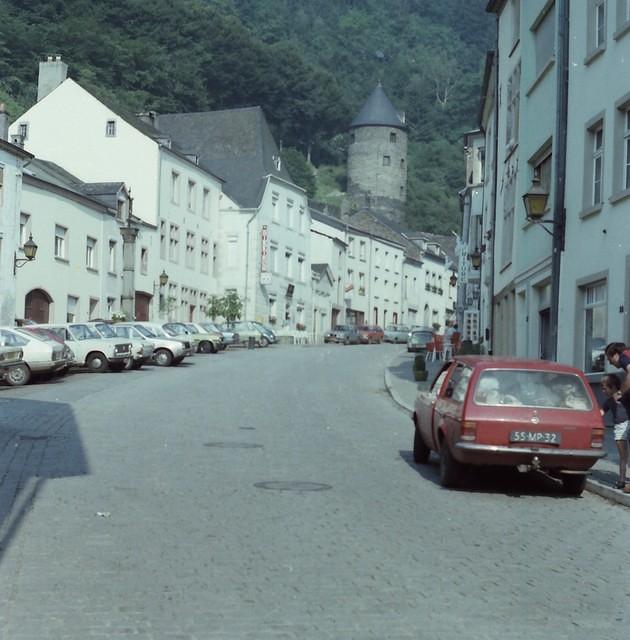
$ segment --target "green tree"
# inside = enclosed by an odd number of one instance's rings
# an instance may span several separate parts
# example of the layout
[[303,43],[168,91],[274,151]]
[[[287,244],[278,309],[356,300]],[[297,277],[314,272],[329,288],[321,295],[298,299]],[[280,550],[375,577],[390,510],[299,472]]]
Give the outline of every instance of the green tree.
[[211,318],[213,323],[218,316],[225,317],[224,312],[224,299],[214,295],[211,295],[206,310],[206,316]]
[[240,318],[242,313],[243,304],[238,295],[235,291],[230,291],[222,298],[223,304],[223,310],[222,314],[226,321],[230,322]]
[[293,148],[285,148],[281,154],[282,158],[289,173],[295,183],[306,191],[308,198],[314,198],[316,191],[316,178],[312,167],[307,161],[305,157],[297,150]]

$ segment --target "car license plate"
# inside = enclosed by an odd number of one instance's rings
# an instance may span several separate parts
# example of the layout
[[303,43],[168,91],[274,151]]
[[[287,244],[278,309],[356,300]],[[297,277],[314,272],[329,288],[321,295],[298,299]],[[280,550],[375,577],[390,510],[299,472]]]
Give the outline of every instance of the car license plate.
[[539,444],[546,444],[561,445],[561,434],[557,432],[525,431],[511,431],[509,437],[510,442],[518,443]]

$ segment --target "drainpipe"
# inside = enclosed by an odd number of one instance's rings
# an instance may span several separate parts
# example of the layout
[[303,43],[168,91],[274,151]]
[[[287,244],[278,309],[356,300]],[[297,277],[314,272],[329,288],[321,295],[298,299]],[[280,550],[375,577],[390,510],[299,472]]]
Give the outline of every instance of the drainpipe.
[[246,269],[245,284],[244,297],[245,301],[244,308],[244,315],[245,319],[249,318],[249,307],[248,288],[248,284],[250,276],[249,269],[250,243],[250,225],[252,221],[256,218],[258,211],[256,209],[249,219],[246,224]]
[[557,36],[557,82],[554,163],[555,167],[553,227],[551,274],[551,306],[550,313],[551,335],[551,360],[558,360],[558,331],[560,291],[561,258],[564,247],[565,223],[565,190],[567,145],[569,50],[569,0],[558,0],[556,4],[558,17]]
[[496,239],[497,199],[498,167],[498,143],[499,105],[499,90],[500,86],[499,77],[500,62],[499,61],[499,17],[497,14],[496,21],[496,46],[494,60],[495,69],[494,122],[493,130],[494,140],[493,174],[492,199],[492,250],[490,270],[490,319],[489,336],[484,336],[484,338],[489,337],[489,347],[488,352],[490,355],[494,354],[495,334],[495,305],[494,301],[495,281],[495,271]]

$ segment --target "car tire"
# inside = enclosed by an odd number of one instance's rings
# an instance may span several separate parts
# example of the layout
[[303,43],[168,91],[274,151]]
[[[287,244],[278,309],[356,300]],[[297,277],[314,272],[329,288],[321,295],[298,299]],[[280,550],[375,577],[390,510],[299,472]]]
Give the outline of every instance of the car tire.
[[439,453],[440,459],[439,469],[440,473],[440,485],[447,488],[457,487],[461,482],[462,470],[462,465],[454,458],[450,449],[446,441],[442,441]]
[[28,383],[31,378],[31,371],[27,364],[23,363],[10,368],[10,369],[6,374],[5,380],[9,386],[22,386]]
[[210,341],[205,340],[200,343],[198,348],[198,352],[207,354],[212,352],[212,345]]
[[345,339],[344,340],[342,344],[346,346],[350,344],[349,340],[347,338]]
[[184,356],[180,356],[182,357],[172,358],[172,365],[174,366],[178,365],[184,360]]
[[88,368],[91,372],[98,373],[103,373],[109,371],[109,364],[107,359],[104,354],[99,352],[96,352],[89,355],[86,363]]
[[173,361],[173,356],[171,352],[163,348],[156,351],[153,356],[154,361],[158,366],[167,367],[171,365]]
[[561,478],[564,493],[571,496],[578,497],[582,494],[585,489],[587,477],[586,474],[563,474]]
[[428,462],[430,454],[430,448],[426,446],[423,440],[418,427],[416,425],[414,429],[413,456],[414,462],[418,464],[425,464]]
[[268,347],[270,343],[270,340],[265,336],[264,335],[261,339],[261,346],[266,347]]

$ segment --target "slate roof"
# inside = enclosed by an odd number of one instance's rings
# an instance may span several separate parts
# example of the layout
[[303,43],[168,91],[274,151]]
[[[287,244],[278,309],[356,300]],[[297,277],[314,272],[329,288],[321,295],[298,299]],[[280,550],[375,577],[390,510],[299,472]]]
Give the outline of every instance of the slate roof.
[[158,129],[172,137],[173,141],[187,152],[198,154],[201,164],[224,179],[223,191],[243,207],[254,208],[259,205],[264,189],[264,177],[271,174],[292,183],[291,177],[283,165],[279,170],[275,163],[280,154],[261,107],[244,108],[220,111],[157,115],[156,122]]
[[117,206],[117,195],[124,186],[124,182],[102,183],[84,183],[77,177],[53,162],[34,158],[24,170],[26,174],[75,194],[91,200],[96,204],[115,210]]
[[364,126],[384,126],[395,127],[401,129],[406,129],[406,126],[401,119],[398,113],[387,96],[380,82],[368,98],[359,113],[350,124],[350,128],[354,128]]

